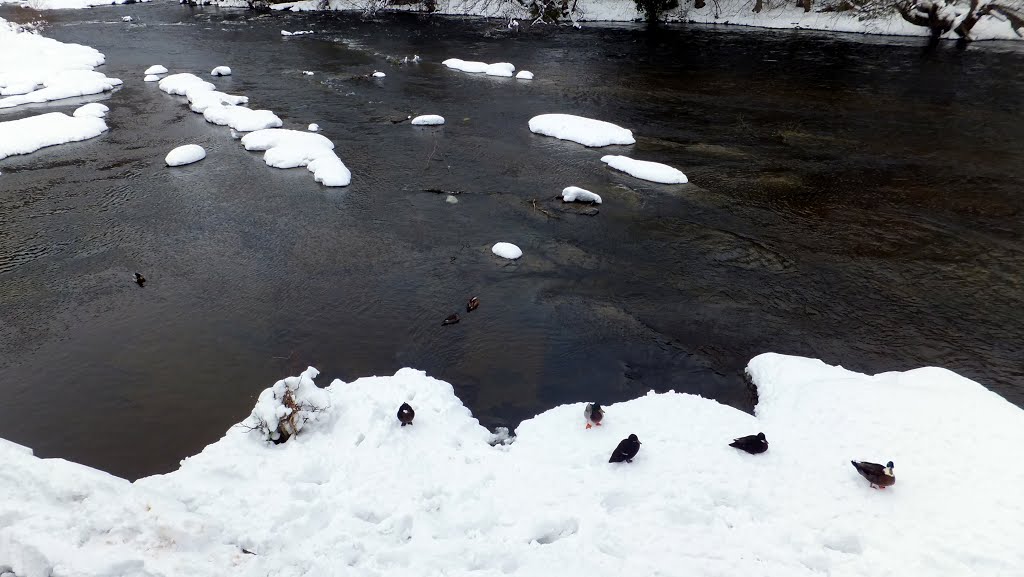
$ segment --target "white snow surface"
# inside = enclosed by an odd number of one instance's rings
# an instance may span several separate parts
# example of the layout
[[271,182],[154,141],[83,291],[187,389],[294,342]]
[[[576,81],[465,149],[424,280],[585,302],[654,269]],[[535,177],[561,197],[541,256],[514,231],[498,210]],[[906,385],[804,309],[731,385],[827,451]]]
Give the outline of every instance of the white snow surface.
[[334,145],[328,138],[316,133],[276,128],[256,131],[246,135],[241,140],[243,146],[249,151],[265,151],[264,160],[267,165],[278,168],[290,168],[306,166],[309,171],[314,173],[315,181],[330,187],[350,185],[352,174],[333,151]]
[[106,105],[94,102],[86,104],[78,108],[73,112],[73,116],[78,117],[82,117],[89,116],[97,118],[101,118],[105,117],[109,109]]
[[225,105],[211,105],[204,110],[203,115],[207,121],[217,125],[228,126],[239,132],[250,132],[283,126],[283,121],[270,110],[254,110],[243,106]]
[[[6,2],[12,4],[17,3],[27,8],[38,10],[79,9],[89,8],[98,6],[119,5],[128,3],[128,0],[13,0]],[[139,2],[149,2],[152,0],[135,0]],[[0,4],[6,3],[0,0]]]
[[180,166],[194,163],[206,158],[206,152],[200,145],[194,144],[187,144],[176,148],[169,152],[165,157],[165,161],[168,166]]
[[202,113],[212,106],[237,105],[243,105],[248,103],[248,96],[233,95],[214,90],[201,90],[195,89],[189,91],[187,96],[190,109],[195,112]]
[[169,94],[174,95],[188,96],[190,92],[214,91],[216,87],[211,83],[206,81],[191,73],[179,73],[167,76],[160,80],[158,86],[161,90]]
[[503,242],[498,242],[492,246],[492,253],[500,257],[512,260],[518,259],[523,255],[523,251],[519,247],[514,244]]
[[144,75],[156,75],[165,74],[169,71],[165,66],[161,65],[152,65],[144,71]]
[[600,160],[612,168],[626,173],[637,178],[663,184],[679,184],[688,182],[686,175],[677,169],[663,164],[647,161],[638,160],[623,156],[613,155],[606,155]]
[[634,144],[635,140],[631,131],[611,123],[568,114],[544,114],[532,118],[529,122],[529,127],[532,132],[565,140],[573,141],[588,147],[600,147],[612,145],[625,145]]
[[230,67],[224,66],[217,66],[211,70],[211,76],[227,76],[232,75],[232,71]]
[[411,124],[414,125],[442,125],[445,123],[445,119],[441,116],[437,115],[422,115],[416,117],[412,119]]
[[572,202],[576,201],[581,202],[590,202],[598,204],[602,203],[601,197],[595,193],[575,186],[570,186],[565,188],[564,188],[561,194],[563,202]]
[[313,34],[314,32],[313,30],[297,31],[292,32],[284,30],[281,30],[281,36],[289,36],[302,35]]
[[[45,147],[90,139],[104,133],[108,128],[103,119],[88,115],[69,116],[63,113],[53,112],[10,121],[0,122],[0,161],[10,156],[31,153]],[[0,564],[4,556],[0,554]],[[0,512],[0,518],[4,517]]]
[[157,75],[149,74],[151,75],[146,75],[144,78],[144,82],[157,82],[161,80],[161,77]]
[[385,73],[379,71],[375,71],[372,75],[373,77],[378,78],[382,78],[387,77]]
[[515,69],[514,65],[506,62],[502,62],[491,64],[475,61],[466,61],[456,58],[450,58],[441,63],[447,67],[469,73],[481,73],[492,76],[511,77]]
[[526,80],[530,80],[534,79],[534,75],[531,71],[522,70],[517,73],[515,77],[518,79]]
[[311,132],[318,132],[320,129],[319,125],[315,123],[311,123],[313,124],[309,124],[307,130]]
[[[1024,443],[1024,412],[976,383],[941,368],[926,368],[868,376],[810,359],[768,353],[752,359],[747,369],[760,394],[755,416],[695,395],[670,392],[607,405],[602,427],[585,430],[582,402],[556,407],[520,424],[513,443],[490,446],[500,438],[484,429],[456,397],[452,386],[413,369],[312,389],[313,368],[268,388],[304,390],[328,406],[287,443],[272,446],[249,418],[172,473],[130,482],[60,459],[38,459],[17,446],[0,442],[0,567],[23,577],[72,574],[80,577],[265,576],[305,577],[443,575],[535,577],[553,572],[570,577],[676,576],[843,577],[973,577],[1018,575],[1023,562],[1024,463],[1013,457]],[[872,490],[850,465],[851,458],[895,462],[896,486]],[[771,445],[767,453],[751,456],[726,446],[734,437],[764,431]],[[608,464],[608,457],[619,440],[633,433],[644,443],[633,463]],[[403,401],[416,409],[414,425],[401,428],[394,413]],[[281,408],[262,393],[254,413]]]

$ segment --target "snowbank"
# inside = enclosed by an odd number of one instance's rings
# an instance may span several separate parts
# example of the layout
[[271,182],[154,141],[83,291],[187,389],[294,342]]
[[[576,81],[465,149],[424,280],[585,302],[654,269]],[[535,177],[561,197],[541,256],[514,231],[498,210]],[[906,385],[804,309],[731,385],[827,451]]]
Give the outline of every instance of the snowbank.
[[0,97],[0,109],[13,107],[29,103],[39,103],[101,93],[122,85],[121,81],[90,69],[103,63],[103,55],[90,48],[71,44],[64,44],[24,32],[11,32],[8,23],[0,18]]
[[155,75],[166,74],[168,71],[168,69],[162,65],[153,65],[148,68],[144,71],[144,75]]
[[[99,6],[131,4],[133,0],[22,0],[19,2],[22,6],[36,10],[80,9],[89,8]],[[134,0],[136,2],[149,2],[152,0]],[[5,3],[0,0],[0,4]]]
[[445,119],[441,116],[437,115],[422,115],[416,117],[412,119],[411,124],[414,125],[442,125],[445,123]]
[[[896,575],[906,570],[931,577],[1014,576],[1024,564],[1022,538],[1024,463],[1012,458],[1024,444],[1024,412],[970,380],[936,367],[868,376],[805,358],[768,354],[754,358],[747,369],[760,394],[756,417],[699,396],[669,392],[608,405],[602,428],[584,429],[583,402],[557,407],[520,424],[513,443],[491,447],[493,439],[456,397],[452,386],[410,369],[313,390],[314,369],[274,385],[271,390],[304,387],[330,404],[283,445],[269,444],[250,418],[169,474],[132,483],[58,459],[37,459],[18,447],[0,443],[0,561],[21,577],[41,575],[192,577],[281,575],[286,577],[448,575],[532,577],[556,573],[573,577],[616,577],[649,575],[803,577]],[[849,464],[849,460],[895,461],[897,485],[883,491],[871,489]],[[749,456],[726,445],[733,437],[764,431],[771,445],[767,453]],[[644,443],[633,463],[608,464],[608,457],[619,440],[633,433]],[[406,401],[417,411],[413,426],[400,428],[395,412]],[[259,406],[279,414],[284,403],[262,403],[270,393],[263,392]]]
[[248,103],[248,96],[233,95],[214,90],[191,90],[188,94],[189,107],[193,112],[202,113],[212,106],[233,105],[243,105]]
[[169,152],[165,158],[166,165],[173,167],[185,165],[197,162],[206,157],[206,152],[201,146],[194,144],[188,144],[176,148]]
[[253,110],[242,106],[226,105],[211,105],[204,110],[203,115],[207,121],[217,125],[228,126],[240,132],[248,132],[283,126],[283,121],[270,110]]
[[534,74],[529,71],[523,70],[519,72],[514,76],[518,79],[526,80],[530,80],[534,79]]
[[623,145],[635,144],[635,140],[630,131],[611,123],[568,114],[543,114],[530,119],[529,124],[530,130],[535,133],[575,142],[590,147],[600,147],[618,144]]
[[290,168],[306,166],[309,171],[314,173],[315,180],[327,186],[348,186],[351,181],[351,173],[333,151],[334,144],[324,136],[310,132],[274,128],[252,132],[242,138],[242,143],[246,150],[255,151],[265,151],[264,160],[267,165],[278,168]]
[[522,250],[517,246],[513,244],[505,242],[499,242],[492,246],[492,253],[500,257],[512,260],[520,258],[523,254]]
[[580,188],[574,186],[570,186],[563,189],[561,194],[563,202],[588,202],[597,204],[601,204],[602,200],[600,196],[590,191]]
[[503,62],[488,64],[483,62],[471,61],[466,61],[455,58],[451,58],[442,62],[446,67],[470,73],[481,73],[492,76],[507,77],[512,77],[515,68],[511,63]]
[[109,110],[107,106],[100,103],[89,103],[80,107],[73,112],[73,116],[78,117],[82,117],[89,116],[97,118],[104,118]]
[[688,182],[686,175],[677,169],[663,164],[647,161],[642,161],[623,156],[608,155],[601,158],[601,161],[607,164],[612,168],[626,173],[637,178],[663,184],[676,184]]
[[211,70],[211,75],[220,77],[221,76],[228,76],[232,75],[232,71],[230,67],[224,66],[218,66]]
[[0,122],[0,160],[10,156],[30,153],[45,147],[85,140],[98,136],[109,129],[102,118],[85,115],[69,116],[63,113],[54,112],[11,121]]

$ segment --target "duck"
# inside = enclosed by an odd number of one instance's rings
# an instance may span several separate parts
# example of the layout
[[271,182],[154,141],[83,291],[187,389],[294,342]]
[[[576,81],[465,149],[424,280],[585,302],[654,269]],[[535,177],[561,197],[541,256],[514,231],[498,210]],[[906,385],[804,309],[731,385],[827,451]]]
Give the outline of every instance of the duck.
[[454,324],[460,322],[460,318],[457,313],[453,313],[444,319],[441,326],[446,326]]
[[146,281],[145,277],[140,273],[135,271],[134,276],[134,282],[138,284],[140,287],[144,286],[144,285]]
[[401,423],[402,427],[413,424],[413,420],[415,416],[415,412],[411,406],[407,403],[403,403],[398,410],[397,417]]
[[746,436],[734,439],[730,446],[744,451],[751,454],[759,454],[768,450],[768,443],[763,432],[759,432],[758,434]]
[[479,298],[474,296],[467,302],[466,309],[467,313],[477,309],[480,304]]
[[601,421],[603,417],[604,411],[598,403],[588,403],[584,410],[585,419],[587,420],[586,429],[590,429],[593,426],[601,426]]
[[624,462],[631,463],[633,458],[636,456],[640,448],[641,443],[635,434],[630,434],[628,438],[621,440],[609,459],[609,463],[613,463]]
[[880,464],[861,461],[850,461],[861,476],[868,480],[873,488],[882,489],[895,484],[895,477],[893,471],[894,465],[892,461],[887,462],[884,466]]

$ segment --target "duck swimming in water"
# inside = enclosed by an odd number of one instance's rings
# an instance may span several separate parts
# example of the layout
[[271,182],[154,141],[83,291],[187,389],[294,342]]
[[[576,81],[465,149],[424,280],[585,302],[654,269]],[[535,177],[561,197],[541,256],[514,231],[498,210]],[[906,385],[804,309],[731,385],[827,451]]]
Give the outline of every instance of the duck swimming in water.
[[480,301],[478,297],[473,297],[467,302],[466,309],[467,313],[477,309],[480,305]]
[[885,466],[875,463],[859,461],[850,461],[859,474],[869,481],[873,488],[882,489],[895,484],[895,478],[893,470],[894,466],[893,462],[889,461]]
[[138,272],[134,272],[134,282],[136,282],[140,287],[144,286],[146,280],[142,274]]
[[768,443],[763,432],[756,435],[751,435],[734,439],[730,446],[744,451],[751,454],[758,454],[767,451],[768,447]]
[[446,326],[460,322],[460,316],[456,313],[454,313],[445,318],[441,326]]
[[604,411],[598,403],[588,403],[584,410],[584,415],[587,422],[586,429],[590,429],[593,426],[601,426],[601,421],[603,417]]

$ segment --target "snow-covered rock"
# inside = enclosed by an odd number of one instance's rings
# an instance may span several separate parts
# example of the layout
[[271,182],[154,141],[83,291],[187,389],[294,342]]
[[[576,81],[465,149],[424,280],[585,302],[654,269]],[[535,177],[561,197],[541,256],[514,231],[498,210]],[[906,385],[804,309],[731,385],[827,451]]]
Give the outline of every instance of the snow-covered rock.
[[261,393],[253,410],[245,426],[260,433],[267,441],[278,441],[285,440],[300,433],[307,423],[314,422],[330,408],[330,393],[316,386],[313,380],[319,373],[315,368],[309,367],[299,376],[282,379]]
[[372,75],[373,77],[378,78],[382,78],[387,77],[385,73],[379,71],[375,71]]
[[282,36],[290,36],[303,35],[314,34],[314,30],[295,31],[293,32],[282,30],[280,32]]
[[161,80],[161,77],[157,75],[146,75],[144,78],[144,82],[157,82]]
[[[929,577],[1016,576],[1024,562],[1020,541],[1024,514],[1024,463],[1012,458],[1024,443],[1024,411],[972,381],[940,368],[926,368],[868,376],[813,360],[768,353],[754,358],[746,368],[759,393],[755,416],[695,395],[667,392],[607,405],[602,427],[584,429],[583,402],[558,406],[518,425],[513,443],[490,446],[499,437],[482,427],[457,397],[453,386],[411,369],[314,389],[312,370],[270,389],[303,388],[328,404],[293,439],[275,447],[249,418],[171,473],[130,482],[59,459],[42,459],[0,442],[0,560],[19,577],[72,574],[83,577],[348,576],[464,575],[527,577],[556,573],[576,577],[673,576],[860,577],[901,574],[901,569],[920,568]],[[850,460],[894,461],[897,484],[883,491],[871,489],[849,464]],[[764,431],[770,447],[763,455],[748,455],[727,446],[734,437]],[[643,444],[633,463],[607,462],[618,440],[635,433]],[[415,425],[402,428],[394,415],[403,401],[416,409]],[[274,393],[263,392],[259,406],[279,414],[288,405],[261,402]]]
[[232,75],[232,71],[230,67],[224,66],[217,66],[211,70],[211,75],[219,77],[222,76],[228,76]]
[[411,124],[414,125],[442,125],[445,123],[445,119],[441,116],[437,115],[422,115],[416,117],[412,119]]
[[102,118],[87,115],[69,116],[63,113],[53,112],[0,123],[0,160],[14,155],[27,154],[45,147],[85,140],[98,136],[109,129]]
[[312,71],[305,70],[301,72],[304,75],[310,76],[314,75],[314,72]]
[[308,125],[308,131],[313,132],[318,132],[320,129],[319,125],[315,123],[313,123]]
[[161,90],[169,94],[174,95],[188,96],[190,92],[214,91],[216,87],[211,83],[206,81],[191,73],[178,73],[167,76],[160,80],[158,86]]
[[480,73],[492,76],[509,77],[513,75],[515,68],[511,63],[502,62],[491,64],[475,61],[466,61],[455,58],[451,58],[442,62],[446,67],[470,73]]
[[602,162],[606,163],[610,167],[641,179],[664,184],[676,184],[688,182],[686,175],[677,169],[663,164],[647,161],[642,161],[623,156],[613,155],[608,155],[601,158]]
[[211,123],[229,127],[240,132],[250,132],[259,130],[279,127],[283,125],[283,121],[270,110],[255,110],[240,106],[215,104],[207,107],[203,112],[204,118]]
[[314,173],[315,180],[327,186],[348,186],[351,181],[351,173],[333,151],[334,145],[330,140],[323,136],[315,133],[284,129],[267,129],[253,132],[241,138],[243,146],[249,151],[265,151],[264,160],[267,165],[278,168],[290,168],[306,166],[309,171]]
[[131,16],[122,16],[121,20],[124,22],[131,22],[133,21],[133,17]]
[[532,132],[565,140],[569,140],[590,147],[600,147],[612,145],[627,145],[636,143],[632,133],[628,130],[611,123],[568,114],[543,114],[530,119],[529,127]]
[[561,194],[563,202],[586,202],[590,203],[601,204],[602,200],[600,196],[590,191],[574,186],[563,188],[562,194]]
[[73,116],[78,117],[83,117],[88,116],[97,118],[101,118],[105,117],[109,109],[106,105],[94,102],[86,104],[80,107],[73,112]]
[[513,244],[505,242],[499,242],[492,246],[492,253],[500,257],[512,260],[520,258],[523,253],[519,247]]
[[166,164],[171,167],[187,165],[200,161],[206,157],[206,151],[200,145],[194,144],[188,144],[175,148],[166,155],[165,160]]
[[523,70],[519,72],[514,76],[518,79],[526,80],[530,80],[534,79],[534,74],[529,71]]
[[165,74],[169,71],[165,66],[161,65],[152,65],[144,71],[144,75],[158,75]]
[[220,91],[212,90],[190,90],[187,97],[190,109],[194,112],[199,113],[203,113],[212,106],[234,106],[247,104],[249,100],[246,96],[228,94]]

